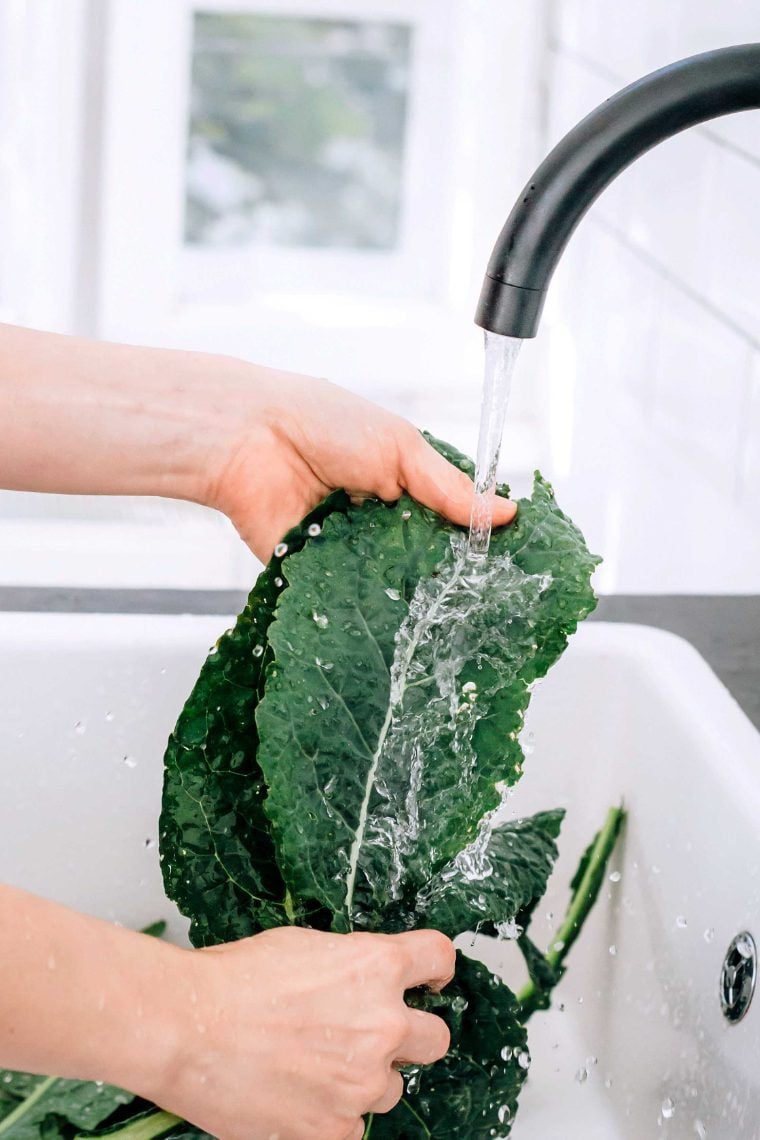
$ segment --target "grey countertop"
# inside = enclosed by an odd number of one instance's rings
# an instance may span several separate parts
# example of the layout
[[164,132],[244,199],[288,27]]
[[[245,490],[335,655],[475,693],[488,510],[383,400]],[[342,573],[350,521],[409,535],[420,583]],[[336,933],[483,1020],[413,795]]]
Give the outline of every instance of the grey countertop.
[[[756,726],[760,729],[760,596],[616,595],[601,597],[594,620],[631,622],[664,628],[682,636],[699,650]],[[227,614],[240,612],[245,599],[245,593],[235,591],[128,590],[0,587],[0,611],[172,613]]]

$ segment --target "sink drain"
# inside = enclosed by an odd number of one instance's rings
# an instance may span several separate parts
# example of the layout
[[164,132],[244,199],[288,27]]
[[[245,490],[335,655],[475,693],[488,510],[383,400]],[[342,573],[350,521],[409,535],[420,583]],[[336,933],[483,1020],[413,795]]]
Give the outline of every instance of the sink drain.
[[736,936],[729,947],[723,962],[720,985],[722,1010],[725,1017],[730,1023],[736,1023],[742,1020],[749,1008],[754,994],[757,972],[757,949],[754,939],[750,933],[745,931]]

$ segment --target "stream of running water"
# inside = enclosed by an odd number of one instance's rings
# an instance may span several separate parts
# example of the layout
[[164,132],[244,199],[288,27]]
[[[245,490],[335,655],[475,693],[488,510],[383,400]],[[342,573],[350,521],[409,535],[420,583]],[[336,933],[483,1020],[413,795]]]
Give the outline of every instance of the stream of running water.
[[485,558],[489,549],[496,482],[496,476],[512,379],[522,340],[485,332],[485,370],[472,508],[467,552],[471,558]]

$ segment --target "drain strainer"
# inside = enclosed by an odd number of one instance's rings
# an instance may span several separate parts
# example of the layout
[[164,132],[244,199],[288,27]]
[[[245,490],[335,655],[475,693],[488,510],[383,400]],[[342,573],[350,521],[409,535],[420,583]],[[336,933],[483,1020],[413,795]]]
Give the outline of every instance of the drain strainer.
[[736,936],[729,947],[724,960],[720,981],[721,1005],[724,1016],[730,1023],[740,1022],[749,1009],[754,993],[757,974],[757,948],[753,936],[745,931]]

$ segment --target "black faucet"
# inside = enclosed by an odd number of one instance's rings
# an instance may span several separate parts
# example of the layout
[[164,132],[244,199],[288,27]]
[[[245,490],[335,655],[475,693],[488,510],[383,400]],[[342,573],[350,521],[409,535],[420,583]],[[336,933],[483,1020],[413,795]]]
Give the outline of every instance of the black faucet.
[[477,308],[476,323],[488,331],[517,338],[535,337],[550,280],[567,242],[584,213],[616,175],[654,145],[688,127],[733,112],[760,107],[760,42],[725,48],[693,56],[653,72],[620,91],[589,114],[562,139],[541,164],[517,200],[493,249]]

